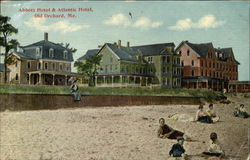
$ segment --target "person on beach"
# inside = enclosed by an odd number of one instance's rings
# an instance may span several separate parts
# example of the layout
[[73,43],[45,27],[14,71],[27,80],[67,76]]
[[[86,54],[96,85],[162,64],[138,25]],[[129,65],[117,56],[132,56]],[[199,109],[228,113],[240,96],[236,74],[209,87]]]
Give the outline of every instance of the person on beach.
[[164,118],[160,118],[159,120],[160,126],[158,130],[157,135],[160,138],[166,138],[173,139],[177,139],[177,137],[183,137],[184,133],[179,131],[175,130],[167,125],[166,123],[165,125],[165,120]]
[[178,160],[180,159],[181,160],[185,160],[187,156],[185,154],[185,150],[183,146],[184,142],[184,138],[182,137],[178,137],[177,139],[177,143],[173,145],[169,153],[170,156],[174,157],[178,157]]
[[209,104],[209,108],[206,110],[206,114],[211,118],[213,122],[217,122],[219,120],[219,116],[217,116],[213,106],[213,104]]
[[213,156],[219,157],[221,158],[225,156],[225,153],[220,142],[218,140],[217,134],[214,132],[210,134],[210,139],[209,143],[208,152],[203,152],[204,155]]
[[72,81],[72,83],[73,83],[70,88],[71,92],[73,95],[74,102],[75,101],[80,101],[81,99],[81,94],[80,94],[78,85],[76,84],[77,80],[78,79]]
[[195,120],[203,123],[213,123],[213,122],[210,116],[209,117],[203,109],[203,105],[201,105],[203,104],[199,105],[198,110],[196,113],[196,115]]
[[239,108],[237,107],[235,108],[234,115],[236,117],[244,118],[248,118],[249,116],[249,115],[246,110],[244,104],[241,104]]

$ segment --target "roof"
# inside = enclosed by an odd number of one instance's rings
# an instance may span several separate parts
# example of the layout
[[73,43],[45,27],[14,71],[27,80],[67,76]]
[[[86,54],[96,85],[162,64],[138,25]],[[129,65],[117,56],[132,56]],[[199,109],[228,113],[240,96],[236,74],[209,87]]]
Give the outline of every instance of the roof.
[[83,60],[88,58],[89,56],[94,55],[98,53],[102,50],[103,47],[107,47],[113,51],[121,60],[128,61],[136,62],[140,61],[135,57],[139,55],[146,56],[152,56],[168,54],[171,53],[166,50],[167,47],[175,47],[175,44],[173,43],[168,43],[154,44],[138,46],[125,47],[123,46],[118,47],[116,44],[106,43],[105,44],[101,49],[96,49],[88,50],[85,55],[79,58],[78,60]]
[[[0,63],[0,72],[5,72],[5,68],[4,64]],[[10,69],[7,68],[7,72],[10,72]]]
[[200,57],[206,57],[206,53],[207,54],[209,49],[214,49],[213,44],[211,42],[207,43],[203,43],[197,44],[191,43],[187,41],[185,41],[186,44],[193,49],[196,53],[200,55]]
[[[22,46],[19,48],[22,48],[24,50],[23,53],[16,53],[20,56],[22,56],[22,58],[33,59],[49,59],[56,60],[69,61],[73,61],[73,57],[72,52],[68,49],[59,44],[54,43],[46,40],[43,40],[26,46]],[[49,57],[49,49],[52,49],[50,48],[54,49],[54,57]],[[42,52],[42,54],[40,55],[36,55],[36,53],[35,49],[37,48],[39,47]],[[63,51],[66,51],[64,50],[68,51],[68,58],[66,59],[64,59],[63,55]]]
[[219,53],[223,53],[223,57],[218,57],[219,60],[224,61],[228,61],[226,60],[230,57],[232,57],[233,61],[234,61],[239,64],[240,64],[234,57],[233,51],[232,48],[219,48],[214,50]]
[[88,50],[85,55],[77,59],[79,62],[81,60],[85,60],[92,56],[96,55],[99,50],[100,49],[90,49],[92,50]]

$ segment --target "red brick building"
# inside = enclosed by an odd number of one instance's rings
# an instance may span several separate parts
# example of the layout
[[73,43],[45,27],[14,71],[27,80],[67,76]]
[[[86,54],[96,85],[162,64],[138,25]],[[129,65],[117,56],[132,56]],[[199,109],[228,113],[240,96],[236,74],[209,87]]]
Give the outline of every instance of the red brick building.
[[235,59],[234,54],[232,48],[217,48],[219,49],[214,48],[212,43],[207,43],[197,44],[191,43],[187,41],[183,41],[176,49],[176,53],[181,55],[182,77],[182,87],[187,88],[204,88],[216,90],[221,90],[225,89],[228,90],[228,86],[229,82],[233,82],[238,80],[238,68],[239,62]]

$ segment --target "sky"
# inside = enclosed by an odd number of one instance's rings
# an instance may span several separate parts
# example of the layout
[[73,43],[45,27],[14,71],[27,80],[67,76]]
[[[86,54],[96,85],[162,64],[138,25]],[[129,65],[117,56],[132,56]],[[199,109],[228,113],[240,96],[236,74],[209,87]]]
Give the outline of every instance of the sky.
[[[77,52],[73,54],[75,60],[84,55],[88,49],[95,49],[98,45],[102,45],[107,42],[112,43],[121,40],[123,46],[129,41],[131,46],[159,43],[165,43],[174,42],[177,47],[182,41],[187,40],[192,43],[205,43],[212,42],[215,48],[223,48],[232,47],[236,60],[240,62],[239,69],[239,80],[250,80],[249,67],[250,69],[249,44],[249,2],[245,1],[149,1],[97,1],[93,2],[83,1],[21,1],[3,1],[1,5],[1,15],[12,17],[10,23],[14,26],[18,28],[18,34],[11,37],[19,40],[21,47],[44,39],[44,32],[48,32],[50,41],[57,43],[70,43],[70,46],[76,48]],[[64,14],[65,17],[59,18],[44,17],[44,13],[51,16]],[[57,10],[62,8],[69,9],[74,9],[77,11],[64,12]],[[46,9],[50,12],[40,12],[37,8]],[[36,14],[43,14],[42,18],[35,17]],[[20,11],[20,9],[27,9],[30,11]],[[79,12],[79,8],[86,9]],[[55,12],[51,12],[54,7]],[[71,14],[70,18],[67,14]]]

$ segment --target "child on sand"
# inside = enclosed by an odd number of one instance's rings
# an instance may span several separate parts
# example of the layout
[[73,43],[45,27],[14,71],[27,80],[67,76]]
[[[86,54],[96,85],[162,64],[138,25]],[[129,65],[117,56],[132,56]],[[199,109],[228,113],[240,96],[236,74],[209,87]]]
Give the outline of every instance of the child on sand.
[[174,144],[171,149],[169,153],[170,156],[175,157],[179,157],[180,160],[184,160],[186,159],[185,150],[183,146],[184,142],[184,138],[183,137],[179,137],[178,139],[177,137],[177,142],[179,143]]
[[244,118],[248,118],[249,116],[249,115],[246,111],[244,105],[245,104],[241,104],[239,108],[237,108],[239,107],[235,108],[234,115],[236,117]]
[[198,110],[196,114],[195,120],[203,123],[213,123],[213,122],[210,116],[209,117],[203,109],[203,105],[201,105],[203,104],[199,105]]
[[209,104],[209,108],[206,110],[206,114],[211,118],[213,122],[217,122],[219,120],[219,116],[217,116],[215,111],[213,107],[213,104]]
[[214,132],[210,134],[210,140],[209,145],[208,152],[203,152],[204,155],[213,156],[219,157],[221,158],[225,156],[225,154],[224,150],[223,150],[221,145],[219,141],[218,142],[217,134]]
[[184,133],[179,131],[175,130],[167,125],[165,124],[165,120],[164,118],[160,118],[159,120],[160,126],[158,130],[157,135],[160,138],[166,138],[173,139],[177,139],[177,137],[183,137]]

